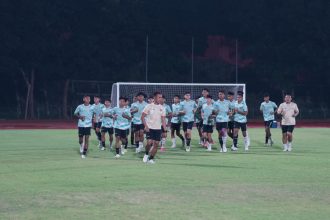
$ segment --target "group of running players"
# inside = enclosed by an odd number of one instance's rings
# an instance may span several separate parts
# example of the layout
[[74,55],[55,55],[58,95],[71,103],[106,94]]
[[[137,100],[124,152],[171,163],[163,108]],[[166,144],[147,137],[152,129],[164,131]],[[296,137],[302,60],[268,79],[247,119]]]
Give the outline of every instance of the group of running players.
[[[250,139],[247,130],[247,122],[248,108],[243,98],[244,94],[241,90],[236,93],[236,100],[234,92],[229,91],[227,94],[222,90],[218,92],[218,100],[215,101],[210,94],[207,88],[202,90],[202,96],[192,100],[190,92],[185,93],[182,101],[179,95],[174,95],[172,107],[166,104],[165,97],[160,92],[156,92],[145,102],[146,96],[143,92],[139,92],[135,97],[130,107],[128,98],[124,97],[119,98],[118,107],[111,107],[111,100],[106,98],[102,104],[99,96],[94,96],[94,104],[90,106],[90,96],[86,95],[83,98],[83,103],[76,108],[74,114],[78,119],[78,132],[81,158],[86,158],[92,125],[98,138],[100,150],[106,150],[105,137],[108,132],[110,142],[109,149],[112,150],[113,146],[113,134],[115,134],[115,158],[119,158],[127,152],[128,142],[128,137],[131,129],[131,145],[134,145],[136,153],[140,153],[144,147],[145,154],[143,158],[143,162],[153,164],[155,156],[159,147],[161,151],[165,151],[165,144],[169,127],[172,143],[171,149],[176,147],[176,137],[180,138],[183,149],[188,152],[191,152],[191,141],[192,129],[195,123],[200,139],[199,144],[208,151],[212,151],[212,144],[214,144],[212,137],[214,126],[218,132],[219,148],[219,152],[227,153],[227,137],[229,136],[232,140],[231,151],[238,151],[238,138],[239,130],[241,130],[244,140],[244,147],[245,151],[249,151]],[[269,95],[265,93],[264,100],[259,107],[263,115],[265,130],[265,145],[270,146],[274,145],[271,136],[270,128],[275,118],[275,113],[281,115],[282,119],[281,123],[282,133],[283,151],[292,151],[292,135],[295,124],[295,118],[299,113],[297,105],[293,102],[291,94],[286,94],[283,102],[279,107],[269,99]],[[181,135],[181,124],[184,133]],[[147,140],[145,146],[143,139]]]

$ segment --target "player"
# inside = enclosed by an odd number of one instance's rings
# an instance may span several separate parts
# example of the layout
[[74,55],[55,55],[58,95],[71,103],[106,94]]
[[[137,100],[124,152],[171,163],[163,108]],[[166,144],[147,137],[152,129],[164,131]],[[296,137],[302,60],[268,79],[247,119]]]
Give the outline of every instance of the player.
[[271,146],[273,145],[273,141],[271,137],[271,133],[270,128],[275,118],[274,116],[274,112],[276,112],[277,106],[274,102],[270,101],[270,98],[268,93],[265,93],[264,96],[264,102],[262,102],[260,106],[260,110],[263,115],[264,120],[265,132],[265,146]]
[[234,112],[235,106],[234,93],[231,91],[229,91],[227,97],[227,98],[229,102],[229,117],[227,133],[229,137],[233,139],[234,129]]
[[209,94],[209,90],[206,88],[205,87],[202,91],[202,95],[198,100],[198,107],[202,107],[207,101],[207,97]]
[[113,111],[111,107],[111,100],[107,98],[107,99],[104,100],[104,104],[105,106],[102,110],[102,117],[101,122],[102,120],[101,131],[101,136],[102,146],[101,150],[105,150],[106,146],[105,145],[105,136],[107,132],[109,135],[109,139],[110,143],[109,147],[110,151],[112,149],[113,139],[113,132],[114,134],[113,125]]
[[238,150],[237,146],[238,138],[238,133],[240,129],[241,129],[244,139],[245,151],[249,150],[250,141],[247,132],[247,120],[248,108],[243,98],[244,93],[242,91],[238,91],[237,94],[237,101],[235,102],[235,106],[234,113],[235,111],[234,118],[234,135],[233,137],[234,145],[232,148],[233,152]]
[[212,103],[212,97],[209,95],[207,95],[206,98],[206,102],[202,107],[202,113],[201,111],[203,122],[203,142],[205,147],[207,147],[207,151],[211,151],[212,149],[211,138],[213,131],[214,121],[214,117],[215,119],[216,115],[214,107]]
[[172,109],[171,128],[171,134],[172,144],[171,148],[175,148],[176,146],[176,141],[175,134],[180,138],[182,142],[182,146],[184,147],[184,138],[180,132],[181,122],[181,116],[180,112],[182,111],[180,104],[180,97],[179,95],[175,95],[173,99]]
[[190,99],[191,95],[190,92],[186,92],[184,96],[184,102],[183,100],[180,104],[180,108],[183,110],[179,113],[182,114],[183,114],[182,120],[182,124],[185,137],[185,141],[186,151],[189,152],[190,151],[191,133],[192,128],[194,123],[194,115],[197,107],[196,103],[192,100]]
[[91,132],[93,114],[90,103],[90,96],[84,94],[83,99],[83,104],[79,105],[76,109],[74,113],[75,116],[79,119],[78,122],[78,134],[79,138],[80,150],[81,158],[85,160],[89,144],[89,139]]
[[[135,146],[136,148],[136,143],[134,142],[135,138],[135,133],[136,133],[134,128],[135,128],[133,121],[132,119],[131,126],[131,132],[130,136],[131,146]],[[132,106],[136,101],[137,103],[137,96],[134,96],[133,98],[133,102]],[[131,112],[132,114],[132,110],[131,108]]]
[[[154,95],[154,102],[150,104],[147,105],[143,111],[141,119],[145,127],[145,130],[147,134],[147,142],[145,156],[144,154],[143,161],[145,163],[153,164],[155,163],[154,158],[157,152],[158,146],[161,139],[162,130],[160,129],[163,128],[166,132],[166,119],[165,121],[166,113],[165,109],[160,103],[160,99],[162,98],[162,94],[159,92],[155,92]],[[146,120],[146,117],[148,117],[148,120]]]
[[151,95],[148,99],[148,104],[150,104],[154,102],[154,97],[152,96]]
[[[199,144],[202,145],[203,143],[203,137],[202,133],[203,123],[201,115],[201,107],[197,107],[194,115],[195,122],[196,126],[200,139],[200,140]],[[198,105],[198,102],[200,97],[198,97],[195,99],[196,105]]]
[[216,120],[216,128],[218,132],[218,137],[220,145],[220,152],[222,152],[226,153],[227,151],[226,143],[227,139],[227,132],[229,117],[229,101],[225,99],[225,92],[226,91],[222,90],[218,93],[219,100],[214,103],[214,109],[215,109],[217,113]]
[[299,114],[299,110],[297,104],[293,102],[292,103],[292,98],[291,94],[287,93],[285,96],[284,101],[279,107],[277,111],[277,113],[281,115],[282,117],[281,125],[282,129],[282,133],[283,151],[292,151],[292,149],[293,131],[296,123],[295,117]]
[[138,153],[143,149],[144,133],[144,126],[141,119],[142,113],[144,109],[147,104],[144,100],[146,96],[144,93],[140,92],[136,95],[136,102],[134,102],[131,106],[131,114],[133,115],[132,126],[132,130],[134,130],[135,139],[135,143],[136,153]]
[[99,148],[101,148],[101,132],[100,130],[102,122],[101,121],[101,116],[102,110],[104,107],[104,106],[100,101],[100,97],[98,96],[94,96],[94,103],[91,107],[93,114],[93,128],[95,131],[95,133],[99,142],[98,145]]
[[[120,97],[119,100],[119,107],[114,107],[113,110],[114,126],[115,130],[116,144],[116,153],[115,158],[120,158],[120,151],[123,156],[126,153],[125,146],[127,143],[127,137],[131,119],[132,119],[131,115],[130,110],[127,106],[128,99],[125,97]],[[121,141],[121,145],[120,147],[120,143]]]
[[[160,104],[165,108],[166,116],[165,121],[166,119],[166,125],[168,125],[168,121],[169,119],[172,115],[172,111],[169,105],[166,104],[166,99],[164,95],[163,95],[161,99],[160,100]],[[163,152],[166,150],[165,148],[167,133],[166,135],[167,129],[166,130],[166,131],[162,129],[162,138],[160,144],[161,146],[160,151]]]

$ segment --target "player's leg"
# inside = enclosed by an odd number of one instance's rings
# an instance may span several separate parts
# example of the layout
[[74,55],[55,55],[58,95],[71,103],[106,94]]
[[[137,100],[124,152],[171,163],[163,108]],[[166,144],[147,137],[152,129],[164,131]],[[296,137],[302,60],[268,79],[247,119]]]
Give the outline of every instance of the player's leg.
[[283,151],[288,151],[288,139],[287,134],[288,130],[288,126],[284,125],[281,126],[282,130],[282,139],[283,147]]
[[146,163],[148,162],[149,158],[149,153],[153,143],[152,142],[151,137],[150,130],[149,128],[149,132],[146,133],[146,140],[147,138],[145,149],[145,154],[143,158],[143,162]]
[[111,129],[110,127],[108,131],[109,135],[109,141],[110,143],[109,150],[112,150],[113,140],[114,129],[111,127]]
[[99,122],[95,122],[94,125],[94,130],[97,137],[99,144],[98,142],[98,147],[101,147],[101,130],[100,132],[101,123]]
[[143,149],[144,135],[144,126],[145,125],[141,124],[139,130],[139,150],[141,151]]
[[126,152],[127,153],[128,140],[128,136],[130,133],[129,129],[125,130],[121,130],[121,153],[123,156]]
[[116,153],[115,158],[119,158],[120,156],[120,138],[121,140],[120,134],[120,130],[116,128],[115,129],[115,147]]
[[288,128],[287,136],[288,150],[289,152],[292,151],[292,147],[293,135],[294,126],[292,125],[291,124]]
[[190,122],[188,123],[187,123],[186,142],[186,150],[187,148],[189,152],[190,151],[191,137],[192,130],[193,124],[195,122]]
[[220,152],[223,152],[223,145],[222,134],[222,130],[221,123],[217,122],[216,125],[216,129],[218,132],[218,138],[220,146]]
[[136,137],[135,132],[136,134],[135,126],[132,122],[131,124],[131,132],[130,136],[131,146],[134,146],[134,138],[135,140],[136,142]]
[[101,150],[105,150],[105,137],[107,130],[107,128],[103,127],[101,127],[101,143],[102,147]]
[[175,123],[171,123],[171,136],[172,144],[171,148],[175,148],[176,146],[175,130],[176,131]]
[[82,127],[78,127],[78,139],[80,147],[80,154],[84,153],[83,152],[84,146],[84,128]]
[[202,139],[204,148],[207,148],[208,144],[207,131],[206,125],[203,125]]
[[177,137],[179,137],[182,143],[183,148],[185,145],[184,137],[183,136],[180,132],[181,127],[180,124],[176,124],[175,132]]
[[240,126],[244,140],[245,151],[246,149],[246,152],[249,148],[250,143],[247,131],[247,127],[246,123],[240,123]]
[[209,126],[206,127],[208,127],[207,132],[208,145],[207,148],[208,151],[212,151],[212,138],[213,128],[210,124]]
[[161,140],[161,130],[152,130],[151,133],[151,138],[153,147],[152,148],[150,151],[149,159],[148,163],[153,164],[154,164],[154,159],[155,155],[156,155],[160,140]]
[[238,135],[240,127],[239,123],[238,122],[234,122],[233,138],[233,147],[231,148],[233,151],[237,151],[238,149],[237,145],[238,141]]
[[234,137],[234,122],[233,121],[229,121],[228,124],[228,128],[227,133],[229,137],[233,139]]
[[85,158],[87,154],[89,143],[90,132],[91,128],[84,128],[85,132],[84,133],[84,148],[82,156],[82,158]]
[[160,149],[161,152],[164,152],[165,150],[166,136],[166,132],[163,128],[163,126],[161,129],[162,133],[161,134]]
[[141,152],[139,150],[140,134],[140,128],[139,130],[138,125],[132,124],[132,125],[131,129],[133,130],[134,128],[134,135],[135,145],[136,153],[137,153]]

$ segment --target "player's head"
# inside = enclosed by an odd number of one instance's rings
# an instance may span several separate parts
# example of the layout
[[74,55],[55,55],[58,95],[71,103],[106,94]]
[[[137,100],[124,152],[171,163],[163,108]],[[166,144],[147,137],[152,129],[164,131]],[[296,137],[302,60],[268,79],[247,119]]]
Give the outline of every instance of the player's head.
[[148,99],[148,103],[150,104],[154,102],[154,100],[153,96],[150,96]]
[[191,96],[191,93],[189,92],[185,92],[184,97],[185,100],[190,100]]
[[221,100],[224,100],[225,98],[225,91],[224,90],[220,90],[218,94],[218,98]]
[[100,102],[100,96],[99,95],[95,95],[94,98],[94,103],[97,104]]
[[199,100],[201,96],[197,96],[195,99],[196,104],[198,104]]
[[153,95],[154,100],[155,104],[160,104],[160,103],[162,100],[162,93],[160,92],[155,92]]
[[126,104],[128,100],[126,97],[121,96],[120,98],[119,96],[119,106],[122,107],[126,106]]
[[159,99],[159,104],[164,104],[166,101],[166,99],[164,95],[161,96],[163,97]]
[[89,104],[90,102],[90,96],[89,95],[85,95],[84,94],[83,99],[84,104]]
[[139,92],[136,96],[136,99],[140,102],[144,101],[144,100],[146,96],[143,92]]
[[285,93],[284,100],[286,103],[290,103],[292,100],[292,95],[289,93]]
[[180,101],[180,96],[178,95],[174,95],[173,100],[174,103],[179,103]]
[[108,107],[111,105],[111,100],[109,98],[105,98],[104,100],[104,104],[107,108]]
[[206,98],[209,93],[209,90],[206,88],[205,87],[202,91],[203,98],[204,96]]
[[207,104],[212,104],[212,96],[210,95],[208,95],[205,97],[206,99]]
[[227,97],[229,101],[233,101],[234,99],[234,93],[231,91],[229,91],[227,95]]
[[267,102],[270,100],[270,97],[268,93],[264,93],[264,97],[263,95],[264,99],[264,101]]
[[237,94],[237,101],[240,102],[244,99],[243,98],[244,92],[242,91],[238,91]]

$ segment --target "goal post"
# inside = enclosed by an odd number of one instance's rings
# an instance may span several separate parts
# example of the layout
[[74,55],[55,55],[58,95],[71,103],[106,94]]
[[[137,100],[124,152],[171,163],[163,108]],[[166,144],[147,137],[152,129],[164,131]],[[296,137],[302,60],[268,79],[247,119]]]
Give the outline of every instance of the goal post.
[[210,91],[210,95],[216,100],[218,99],[218,92],[223,89],[226,93],[230,91],[234,92],[235,96],[236,96],[237,91],[243,91],[244,95],[243,99],[245,100],[246,94],[246,84],[231,84],[199,83],[154,83],[132,82],[116,82],[118,83],[113,83],[112,88],[111,97],[112,103],[112,107],[119,105],[119,97],[122,96],[127,97],[131,103],[135,95],[139,92],[144,92],[148,96],[152,96],[153,93],[157,91],[161,92],[165,96],[167,104],[172,103],[172,99],[174,95],[179,95],[183,100],[184,93],[188,91],[191,95],[192,99],[201,96],[202,89],[206,88]]

